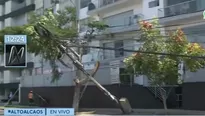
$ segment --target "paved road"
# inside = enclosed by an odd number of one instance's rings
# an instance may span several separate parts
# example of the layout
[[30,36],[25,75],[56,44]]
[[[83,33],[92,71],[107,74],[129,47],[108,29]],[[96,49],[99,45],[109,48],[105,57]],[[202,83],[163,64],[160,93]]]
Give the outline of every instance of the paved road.
[[[106,116],[117,115],[122,115],[120,110],[118,109],[82,109],[84,110],[81,110],[85,112],[81,112],[77,115],[81,116],[90,115],[102,115]],[[166,114],[164,109],[136,109],[132,110],[134,111],[131,115],[164,115]],[[167,109],[167,114],[170,115],[205,115],[205,111],[200,111],[184,110],[177,110],[169,109],[168,111]]]

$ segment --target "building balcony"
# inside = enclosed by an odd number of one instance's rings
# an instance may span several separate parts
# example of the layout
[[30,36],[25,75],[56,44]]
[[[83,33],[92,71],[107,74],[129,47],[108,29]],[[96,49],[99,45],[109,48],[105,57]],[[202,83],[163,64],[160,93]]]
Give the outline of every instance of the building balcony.
[[190,1],[184,2],[177,4],[168,6],[164,8],[158,9],[158,16],[160,19],[160,23],[169,23],[173,21],[180,20],[187,21],[185,20],[189,21],[187,20],[193,20],[193,18],[201,18],[202,20],[203,16],[203,14],[202,16],[204,9],[205,11],[205,0],[192,0]]
[[12,1],[11,4],[11,12],[15,11],[22,8],[26,7],[26,1],[24,0],[15,0],[17,1]]
[[110,26],[110,28],[107,28],[104,32],[105,34],[114,33],[120,33],[125,32],[134,31],[139,29],[139,26],[136,24],[127,24],[129,25],[124,25],[114,26]]
[[[89,3],[88,8],[88,15],[90,15],[94,14],[98,12],[99,14],[99,12],[102,13],[106,12],[113,11],[113,9],[117,9],[118,7],[121,8],[123,7],[123,3],[127,2],[128,0],[96,0],[91,3]],[[133,1],[134,0],[129,0],[129,1]]]

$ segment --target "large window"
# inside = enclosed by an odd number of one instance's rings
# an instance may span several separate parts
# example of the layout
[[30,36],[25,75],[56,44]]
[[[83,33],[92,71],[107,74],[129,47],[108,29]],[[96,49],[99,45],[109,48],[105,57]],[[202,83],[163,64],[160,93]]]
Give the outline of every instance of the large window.
[[133,17],[133,11],[128,11],[126,12],[121,13],[111,16],[107,17],[103,19],[105,23],[109,25],[110,26],[125,25],[130,25],[133,21],[132,15]]
[[118,58],[116,57],[120,57],[124,56],[124,50],[123,52],[124,48],[123,47],[124,45],[122,40],[118,41],[114,43],[114,48],[119,49],[115,51],[115,57]]
[[134,81],[134,76],[133,72],[127,72],[129,71],[124,68],[120,68],[120,80],[121,84],[130,85],[132,85]]
[[159,6],[159,0],[156,0],[149,2],[149,8],[151,8]]
[[89,53],[90,52],[90,48],[86,47],[83,47],[82,50],[83,53],[81,54],[85,55]]
[[84,8],[88,6],[89,3],[91,3],[91,0],[80,0],[80,8]]
[[[103,55],[104,59],[114,58],[113,57],[113,51],[112,50],[108,50],[104,49],[103,51]],[[113,43],[111,42],[107,42],[109,43],[103,43],[103,48],[113,48]]]
[[80,30],[78,31],[82,32],[86,32],[87,28],[88,29],[87,25],[88,23],[88,19],[86,18],[87,19],[80,20],[79,25],[80,23]]
[[191,1],[193,0],[167,0],[166,4],[167,2],[167,6],[173,5],[185,2]]
[[121,13],[114,15],[110,16],[103,19],[105,23],[111,27],[113,28],[108,28],[109,31],[114,33],[125,29],[125,27],[130,26],[134,24],[133,13],[133,11],[129,11]]

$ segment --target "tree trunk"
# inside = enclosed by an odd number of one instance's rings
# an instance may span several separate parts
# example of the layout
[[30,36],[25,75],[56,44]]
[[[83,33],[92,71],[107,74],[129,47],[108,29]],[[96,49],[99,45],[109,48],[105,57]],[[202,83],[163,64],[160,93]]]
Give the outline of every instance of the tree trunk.
[[[76,84],[75,86],[73,100],[73,107],[76,113],[77,112],[79,111],[80,94],[80,85]],[[79,72],[78,70],[77,72]],[[79,76],[80,76],[80,75],[79,74]],[[78,79],[78,76],[77,77]]]
[[[75,112],[78,112],[79,110],[80,99],[81,93],[81,88],[80,84],[75,83],[75,86],[73,100],[73,107]],[[77,48],[77,53],[79,54],[78,61],[80,61],[81,63],[82,59],[82,48],[77,47],[79,48]],[[76,79],[79,80],[80,80],[82,75],[80,74],[82,74],[81,69],[80,71],[77,67],[76,75]]]
[[161,86],[160,88],[160,93],[162,97],[163,104],[164,106],[165,112],[167,112],[167,98],[166,91],[164,91],[164,90]]

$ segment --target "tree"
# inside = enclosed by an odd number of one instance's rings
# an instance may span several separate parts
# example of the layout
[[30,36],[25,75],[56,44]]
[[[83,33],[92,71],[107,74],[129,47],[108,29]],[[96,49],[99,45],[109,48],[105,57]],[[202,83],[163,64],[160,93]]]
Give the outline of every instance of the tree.
[[[57,14],[53,14],[52,9],[47,9],[45,10],[43,15],[39,15],[35,13],[31,13],[29,17],[28,24],[22,26],[8,27],[0,31],[0,37],[1,37],[0,41],[3,46],[4,40],[4,35],[10,34],[16,35],[21,34],[27,35],[28,47],[28,52],[33,53],[36,55],[42,55],[43,59],[44,59],[50,62],[50,65],[52,69],[52,82],[53,82],[59,79],[62,73],[61,74],[58,70],[58,66],[55,61],[60,61],[63,65],[67,67],[67,64],[64,64],[62,60],[59,58],[63,55],[62,54],[61,50],[59,50],[59,45],[63,45],[67,47],[69,47],[67,42],[80,45],[83,42],[78,40],[78,29],[76,15],[76,9],[73,7],[68,7],[64,10],[60,11],[59,10]],[[92,21],[88,23],[88,28],[89,26],[91,30],[101,30],[105,29],[106,25],[98,21]],[[80,97],[75,102],[75,103],[77,107],[75,107],[76,111],[78,110],[78,106],[80,99]],[[79,97],[80,95],[80,91],[79,91],[75,92]],[[92,33],[87,33],[89,34],[89,38],[92,37]],[[80,87],[76,85],[79,90],[80,90]],[[77,53],[80,55],[81,57],[81,53]],[[51,38],[55,38],[56,39],[51,39]],[[35,27],[40,27],[38,28]]]
[[[152,84],[157,86],[162,87],[166,85],[175,85],[179,84],[184,81],[180,79],[179,76],[183,76],[182,75],[178,73],[178,66],[181,62],[182,63],[186,66],[186,70],[193,72],[204,67],[205,63],[205,58],[196,58],[196,56],[205,56],[205,49],[200,45],[197,43],[190,43],[181,29],[179,28],[175,31],[171,32],[166,36],[162,35],[159,28],[156,28],[159,26],[157,20],[154,20],[150,22],[142,21],[140,21],[140,37],[139,41],[143,42],[143,44],[140,48],[139,51],[124,59],[124,63],[125,63],[128,70],[131,71],[135,70],[134,71],[136,75],[143,75],[147,76],[149,80],[151,80]],[[166,98],[167,98],[163,93],[162,89],[159,90],[161,90],[161,94],[163,98],[164,108],[167,109],[166,102]],[[169,54],[167,55],[163,55],[163,53]],[[161,53],[161,55],[157,54],[155,53]]]

